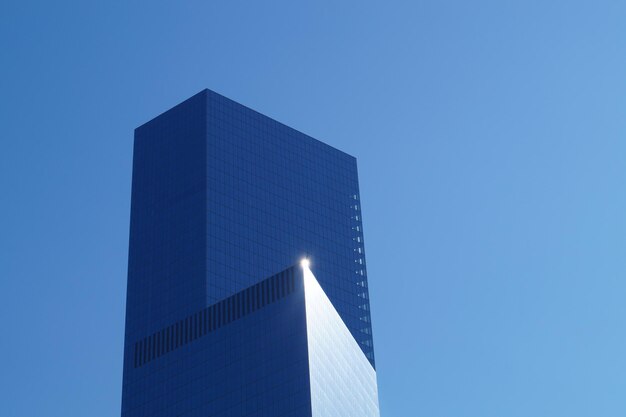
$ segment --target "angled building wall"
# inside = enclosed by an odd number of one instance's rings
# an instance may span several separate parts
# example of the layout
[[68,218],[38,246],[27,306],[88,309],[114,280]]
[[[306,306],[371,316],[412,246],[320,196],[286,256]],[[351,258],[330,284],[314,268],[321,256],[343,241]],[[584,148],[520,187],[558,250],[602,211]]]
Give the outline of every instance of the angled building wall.
[[171,323],[139,340],[132,347],[132,372],[128,373],[124,382],[122,416],[148,416],[152,417],[179,416],[212,416],[216,417],[249,416],[270,416],[303,417],[311,415],[311,408],[303,278],[301,268],[292,267],[220,301]]
[[140,340],[133,347],[133,373],[125,382],[125,393],[122,416],[211,416],[215,417],[240,416],[329,417],[378,417],[376,373],[308,267],[294,266],[160,329]]
[[311,405],[313,417],[379,417],[379,411],[376,372],[360,348],[329,299],[308,267],[304,267],[304,280],[306,311],[308,356],[309,360],[309,378],[311,389]]

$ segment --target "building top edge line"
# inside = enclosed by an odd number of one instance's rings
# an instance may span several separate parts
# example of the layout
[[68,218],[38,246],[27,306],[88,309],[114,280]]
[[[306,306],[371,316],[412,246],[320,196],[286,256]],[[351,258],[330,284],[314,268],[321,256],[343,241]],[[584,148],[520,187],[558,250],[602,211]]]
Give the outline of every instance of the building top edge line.
[[237,101],[234,100],[208,88],[206,88],[191,96],[172,107],[162,112],[158,115],[140,125],[134,129],[135,133],[139,130],[155,121],[156,120],[164,116],[171,111],[200,95],[205,94],[203,95],[213,94],[218,96],[235,104],[255,113],[276,123],[286,128],[324,145],[355,160],[357,159],[355,156],[348,153],[310,135],[288,125],[276,119]]

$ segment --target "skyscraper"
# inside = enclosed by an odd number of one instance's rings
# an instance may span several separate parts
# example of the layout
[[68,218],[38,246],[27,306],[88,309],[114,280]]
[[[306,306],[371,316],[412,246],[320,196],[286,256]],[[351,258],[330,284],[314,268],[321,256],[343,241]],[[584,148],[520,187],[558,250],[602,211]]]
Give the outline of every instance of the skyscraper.
[[122,416],[378,416],[378,401],[356,163],[355,158],[207,89],[135,129],[122,407]]

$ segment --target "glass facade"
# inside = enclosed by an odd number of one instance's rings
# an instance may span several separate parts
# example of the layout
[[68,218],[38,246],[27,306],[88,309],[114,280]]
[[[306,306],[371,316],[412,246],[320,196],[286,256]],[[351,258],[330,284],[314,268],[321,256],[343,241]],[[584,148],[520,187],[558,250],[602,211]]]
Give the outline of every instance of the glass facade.
[[[311,385],[298,372],[308,372],[307,349],[295,348],[306,342],[305,311],[291,312],[279,302],[234,321],[225,314],[225,327],[205,333],[220,313],[211,313],[213,308],[228,314],[233,298],[280,271],[284,271],[303,257],[310,257],[324,293],[374,372],[374,359],[357,174],[355,158],[209,90],[204,90],[135,130],[129,256],[122,416],[219,415],[310,415]],[[224,394],[208,399],[233,377],[231,388],[248,380],[247,369],[281,374],[279,381],[254,388],[267,404],[260,408]],[[278,355],[287,362],[273,364],[270,356],[254,356],[258,349],[281,349],[288,334],[294,356]],[[301,314],[302,327],[281,333],[267,315],[287,315],[295,319]],[[289,398],[293,406],[267,412],[279,397]],[[234,366],[229,346],[248,361],[237,359]],[[263,370],[259,370],[255,360],[262,360]]]
[[314,276],[310,269],[304,268],[304,280],[306,311],[308,353],[309,361],[309,381],[311,388],[311,408],[313,417],[344,417],[348,416],[371,417],[379,417],[376,373]]
[[158,335],[172,328],[167,326],[144,339],[134,347],[134,359],[130,371],[125,373],[122,412],[123,416],[296,416],[311,416],[310,387],[308,373],[306,322],[302,274],[296,267],[284,271],[176,322],[160,351]]

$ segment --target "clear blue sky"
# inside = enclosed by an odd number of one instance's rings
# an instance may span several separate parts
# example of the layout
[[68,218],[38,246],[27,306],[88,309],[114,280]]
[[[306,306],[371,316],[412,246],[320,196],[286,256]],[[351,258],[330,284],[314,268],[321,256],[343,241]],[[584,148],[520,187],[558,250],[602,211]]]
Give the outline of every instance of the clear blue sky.
[[382,416],[442,417],[626,417],[626,4],[622,1],[411,1],[401,2],[268,2],[6,1],[0,6],[0,353],[0,416],[74,417],[119,415],[120,404],[133,128],[206,86],[358,157]]

